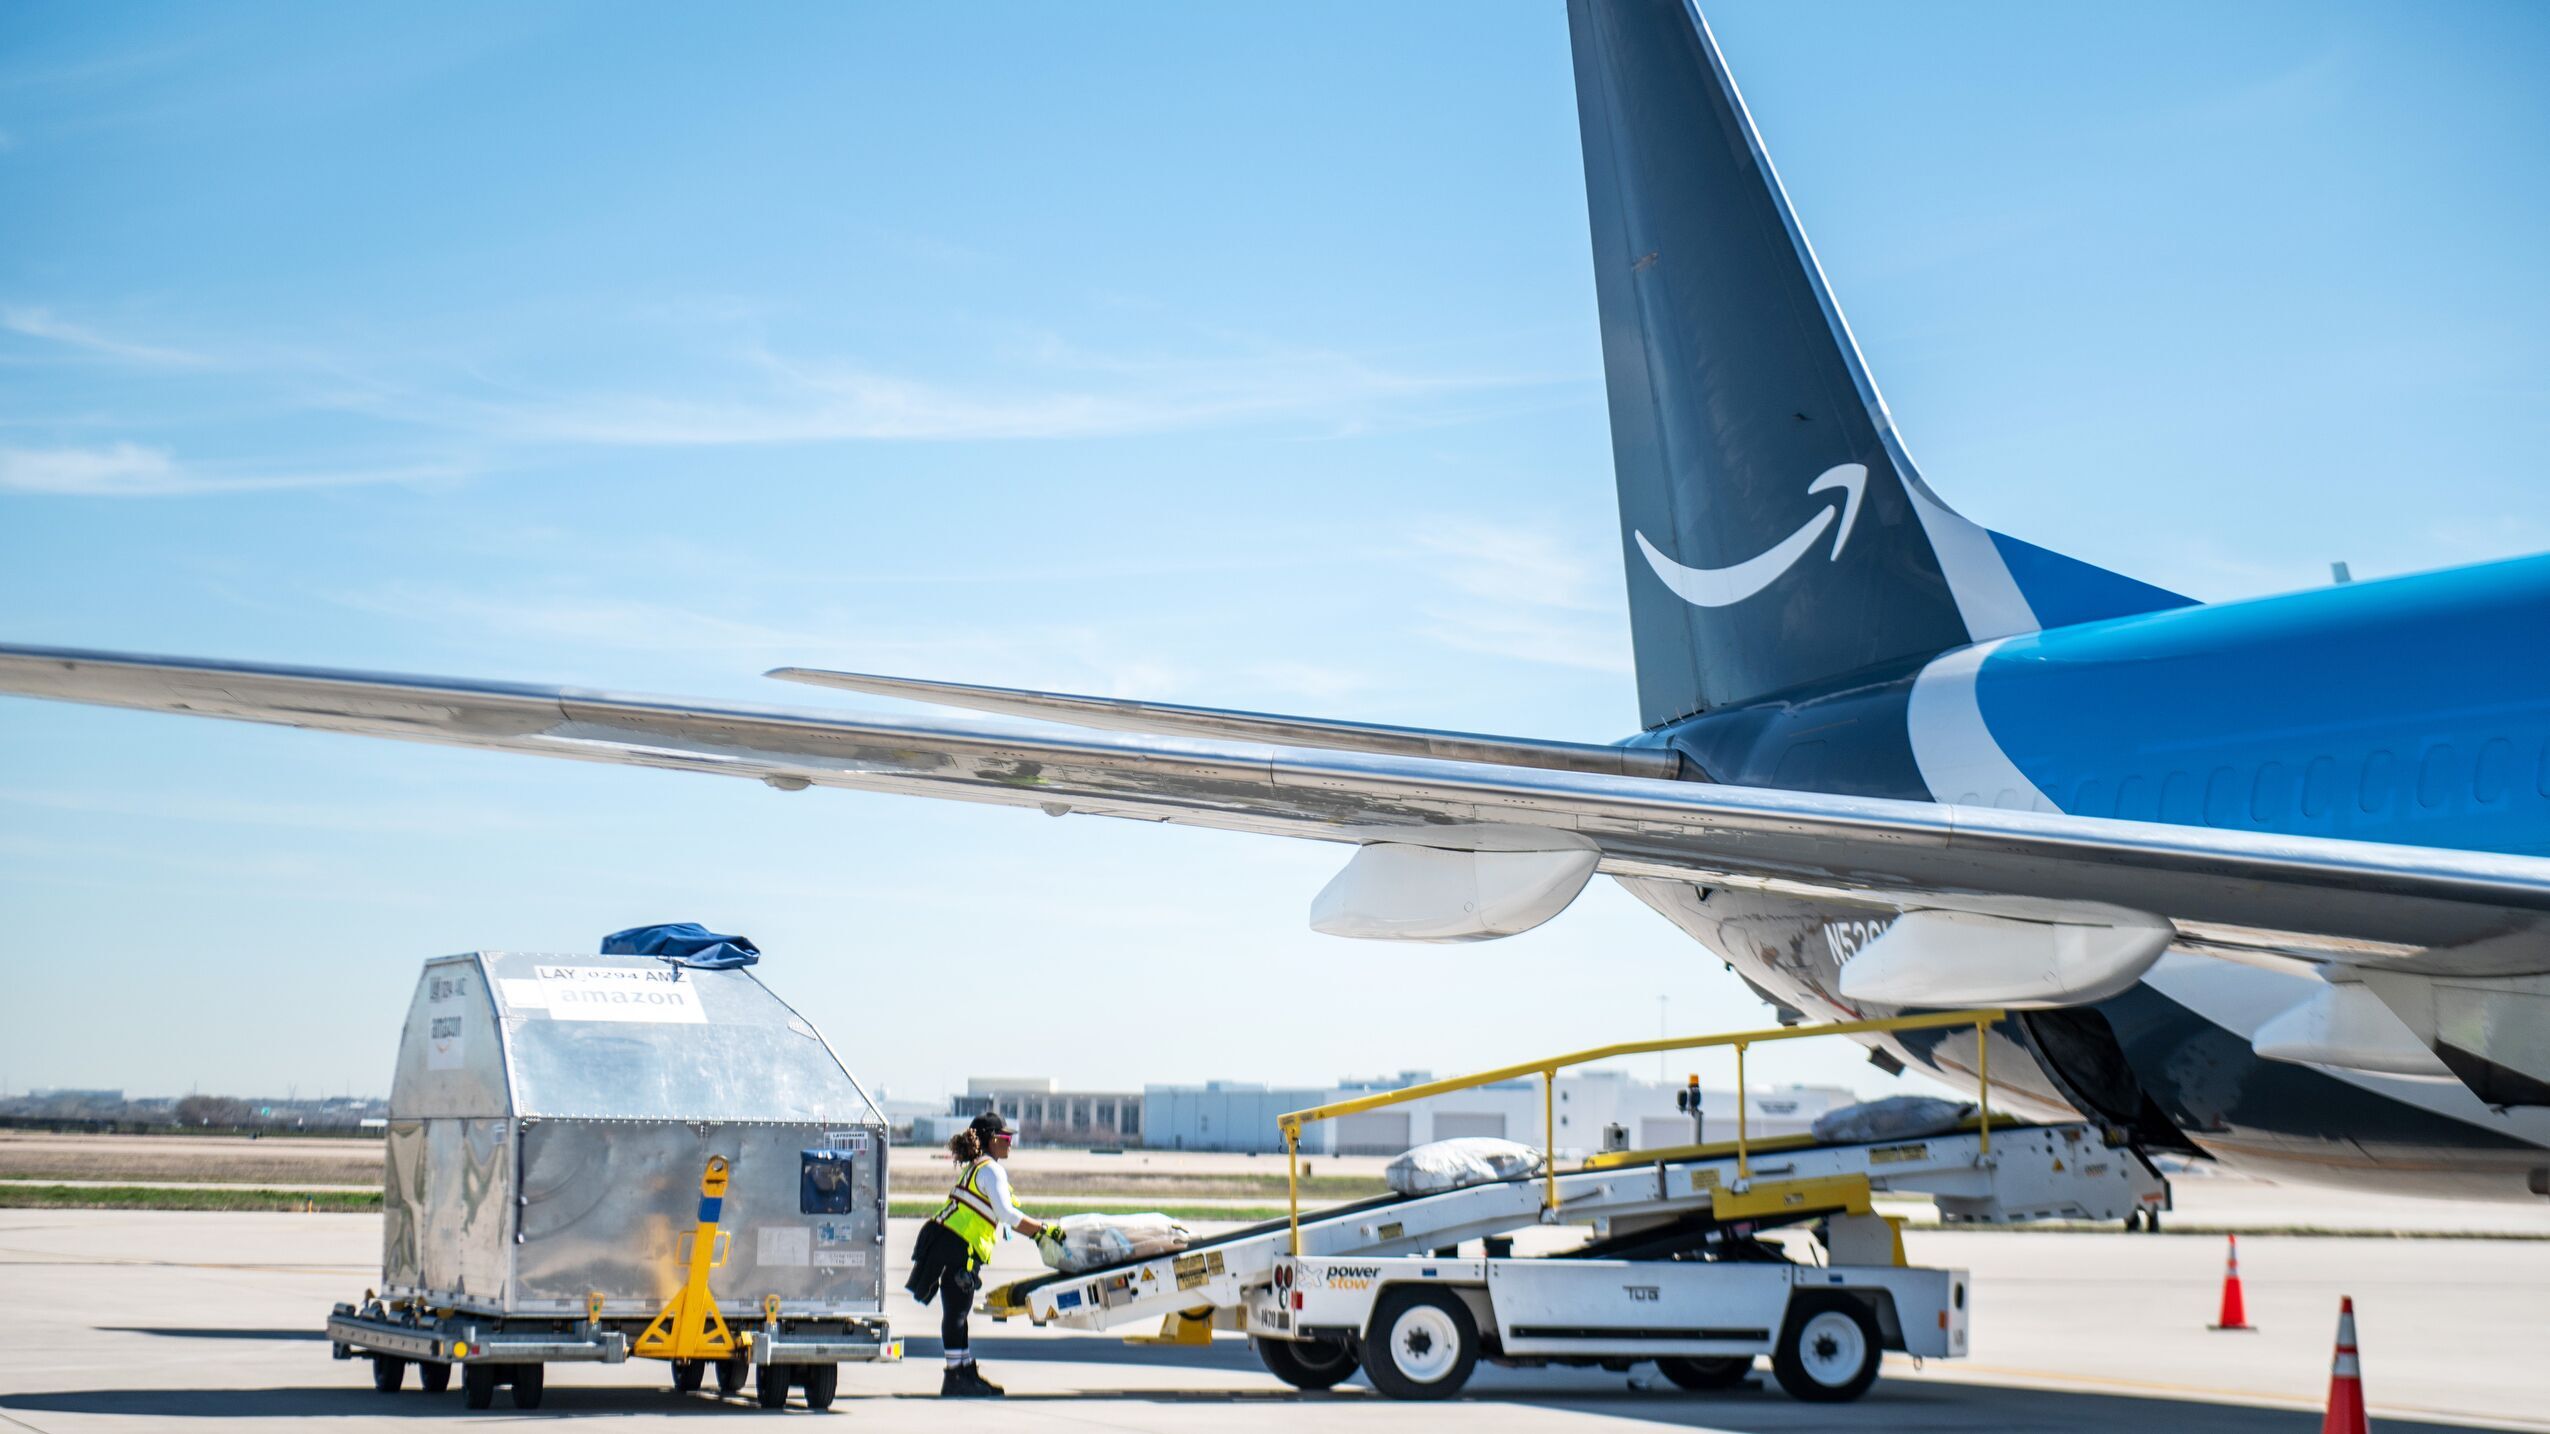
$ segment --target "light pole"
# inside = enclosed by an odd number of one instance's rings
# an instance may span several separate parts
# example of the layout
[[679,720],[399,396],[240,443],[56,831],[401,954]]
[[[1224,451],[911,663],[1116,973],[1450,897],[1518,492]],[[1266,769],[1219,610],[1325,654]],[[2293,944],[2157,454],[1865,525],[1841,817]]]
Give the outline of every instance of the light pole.
[[[1659,994],[1659,1040],[1669,1039],[1668,1019],[1669,995]],[[1669,1083],[1668,1066],[1668,1053],[1660,1051],[1658,1055],[1660,1084]]]

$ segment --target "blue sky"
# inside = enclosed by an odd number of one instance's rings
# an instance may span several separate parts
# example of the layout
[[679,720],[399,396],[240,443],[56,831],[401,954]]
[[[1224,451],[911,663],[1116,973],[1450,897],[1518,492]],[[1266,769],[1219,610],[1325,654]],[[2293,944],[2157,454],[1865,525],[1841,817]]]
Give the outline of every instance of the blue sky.
[[[0,18],[0,632],[9,639],[824,705],[756,674],[786,662],[1597,740],[1635,723],[1564,19],[1557,4],[1235,7],[10,7]],[[2549,9],[2523,4],[1930,7],[1722,3],[1710,15],[1899,423],[1933,487],[1987,525],[2211,600],[2454,563],[2550,548],[2550,280]],[[1763,1010],[1695,947],[1609,886],[1531,936],[1462,949],[1360,945],[1309,935],[1303,911],[1339,858],[1325,847],[453,752],[135,714],[0,702],[0,901],[17,933],[0,1021],[0,1084],[378,1090],[417,960],[478,945],[570,950],[636,920],[697,918],[762,940],[773,975],[880,1084],[924,1093],[979,1073],[1036,1072],[1087,1085],[1467,1067],[1654,1030],[1758,1023]],[[1769,1073],[1851,1077],[1842,1051]]]

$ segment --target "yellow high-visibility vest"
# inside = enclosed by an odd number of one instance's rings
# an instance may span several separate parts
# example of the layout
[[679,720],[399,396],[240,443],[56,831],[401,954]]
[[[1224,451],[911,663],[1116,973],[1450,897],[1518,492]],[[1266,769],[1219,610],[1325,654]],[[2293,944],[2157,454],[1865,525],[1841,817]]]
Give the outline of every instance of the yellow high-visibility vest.
[[980,1191],[977,1181],[982,1168],[991,1162],[988,1157],[980,1157],[970,1163],[951,1191],[948,1201],[934,1219],[966,1241],[978,1265],[990,1263],[999,1227],[994,1219],[991,1203]]

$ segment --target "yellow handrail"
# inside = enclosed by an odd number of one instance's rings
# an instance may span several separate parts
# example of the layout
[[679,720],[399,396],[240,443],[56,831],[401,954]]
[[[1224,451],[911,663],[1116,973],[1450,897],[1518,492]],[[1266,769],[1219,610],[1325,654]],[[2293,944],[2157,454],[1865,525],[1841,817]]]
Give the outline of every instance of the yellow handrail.
[[1538,1074],[1543,1080],[1545,1209],[1558,1209],[1554,1139],[1554,1083],[1558,1070],[1603,1060],[1672,1051],[1732,1046],[1736,1054],[1738,1107],[1737,1152],[1740,1178],[1749,1178],[1749,1128],[1744,1081],[1745,1052],[1752,1045],[1814,1037],[1972,1026],[1978,1037],[1978,1122],[1983,1154],[1989,1154],[1988,1027],[2006,1013],[1997,1007],[1690,1037],[1618,1043],[1317,1106],[1278,1116],[1286,1147],[1291,1254],[1300,1255],[1298,1172],[1300,1134],[1303,1125]]

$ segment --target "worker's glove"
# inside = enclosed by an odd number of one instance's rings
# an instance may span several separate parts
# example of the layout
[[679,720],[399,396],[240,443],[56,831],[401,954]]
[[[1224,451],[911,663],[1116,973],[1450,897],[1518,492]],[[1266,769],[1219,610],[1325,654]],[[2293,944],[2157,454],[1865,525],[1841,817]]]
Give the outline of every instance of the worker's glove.
[[1051,1246],[1058,1254],[1062,1247],[1063,1237],[1057,1224],[1048,1221],[1041,1228],[1038,1234],[1034,1237],[1039,1246]]

